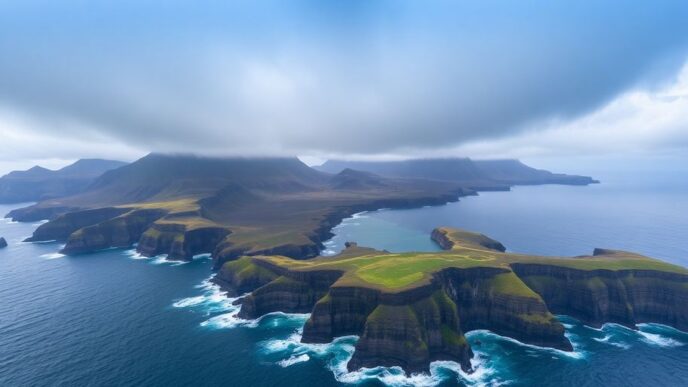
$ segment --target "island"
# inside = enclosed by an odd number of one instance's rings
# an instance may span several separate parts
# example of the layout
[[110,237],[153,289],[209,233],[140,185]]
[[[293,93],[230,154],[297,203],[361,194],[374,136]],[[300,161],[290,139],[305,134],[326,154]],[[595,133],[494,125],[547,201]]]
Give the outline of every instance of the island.
[[4,237],[0,237],[0,248],[4,248],[8,246],[8,245]]
[[575,257],[544,257],[507,252],[501,243],[481,234],[450,228],[436,228],[431,237],[445,250],[434,253],[392,253],[361,247],[351,242],[339,255],[308,260],[296,260],[281,256],[247,256],[223,264],[214,280],[233,296],[243,295],[239,317],[250,319],[274,312],[311,313],[303,329],[302,342],[327,343],[340,336],[359,335],[353,356],[348,364],[350,370],[379,366],[399,366],[409,373],[427,371],[432,360],[454,360],[466,371],[471,372],[472,349],[465,337],[466,332],[483,329],[529,344],[566,351],[573,349],[556,315],[568,315],[596,328],[606,323],[617,323],[635,330],[638,323],[662,323],[688,332],[688,269],[630,252],[602,249],[595,249],[592,255]]

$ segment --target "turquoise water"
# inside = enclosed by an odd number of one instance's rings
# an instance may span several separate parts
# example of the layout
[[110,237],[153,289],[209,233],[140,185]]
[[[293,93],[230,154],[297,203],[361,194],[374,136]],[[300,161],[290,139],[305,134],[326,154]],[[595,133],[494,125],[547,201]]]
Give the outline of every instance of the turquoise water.
[[[453,362],[433,362],[431,374],[406,376],[397,369],[375,369],[348,373],[345,367],[356,342],[356,337],[343,337],[328,345],[301,345],[299,333],[308,315],[273,314],[252,322],[236,318],[237,307],[208,281],[212,271],[208,257],[202,256],[187,264],[169,263],[160,258],[143,258],[128,250],[113,250],[75,257],[57,255],[59,243],[34,244],[20,243],[37,225],[0,221],[0,235],[5,236],[11,246],[0,251],[0,386],[196,386],[334,386],[346,384],[379,385],[524,385],[565,386],[606,385],[610,386],[683,385],[688,378],[688,334],[652,323],[635,332],[613,324],[596,331],[562,315],[575,350],[574,354],[529,346],[486,332],[470,332],[468,338],[474,344],[476,373],[464,375]],[[622,181],[589,187],[521,187],[507,193],[486,193],[442,207],[365,213],[341,223],[327,249],[335,252],[348,240],[393,251],[438,249],[429,239],[429,231],[437,225],[451,225],[481,231],[503,242],[510,250],[546,254],[576,255],[590,252],[595,247],[626,248],[688,266],[688,187],[630,184]],[[0,206],[0,212],[6,213],[11,207]]]

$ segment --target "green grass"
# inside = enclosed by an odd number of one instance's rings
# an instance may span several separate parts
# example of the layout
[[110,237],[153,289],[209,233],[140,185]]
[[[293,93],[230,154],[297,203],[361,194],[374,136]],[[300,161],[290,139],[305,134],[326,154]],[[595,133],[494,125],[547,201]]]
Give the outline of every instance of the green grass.
[[684,274],[688,274],[688,269],[632,253],[616,252],[593,257],[569,258],[547,257],[498,252],[475,244],[476,233],[449,232],[452,238],[467,237],[469,242],[456,241],[453,249],[438,253],[408,253],[394,254],[362,250],[362,255],[358,256],[324,257],[306,261],[298,261],[283,257],[264,257],[260,258],[295,271],[337,270],[345,273],[334,286],[365,286],[380,289],[384,291],[395,292],[427,284],[434,273],[447,268],[470,268],[481,267],[502,268],[511,272],[497,275],[492,279],[491,288],[496,292],[526,297],[539,297],[510,270],[510,265],[520,263],[550,265],[582,270],[653,270]]
[[512,272],[508,272],[496,275],[491,280],[491,288],[494,292],[529,298],[541,298],[519,278]]

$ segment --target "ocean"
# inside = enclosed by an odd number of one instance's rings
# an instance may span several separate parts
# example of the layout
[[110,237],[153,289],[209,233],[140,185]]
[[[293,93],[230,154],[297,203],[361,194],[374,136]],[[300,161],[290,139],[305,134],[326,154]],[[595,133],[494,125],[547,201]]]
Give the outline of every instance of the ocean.
[[[206,254],[184,264],[166,262],[163,257],[145,258],[130,250],[110,250],[72,257],[59,255],[60,243],[21,243],[38,225],[0,219],[0,233],[11,246],[0,251],[0,386],[262,386],[417,385],[610,386],[685,385],[688,380],[688,334],[661,325],[645,324],[636,332],[611,323],[595,330],[569,317],[560,316],[576,351],[569,353],[526,345],[482,330],[467,334],[474,347],[476,372],[467,376],[453,362],[433,362],[430,374],[408,376],[396,368],[346,372],[346,364],[353,351],[357,337],[343,337],[330,344],[300,344],[300,331],[308,315],[271,314],[253,322],[236,318],[237,307],[207,280],[212,276],[210,259]],[[326,243],[327,253],[336,253],[346,241],[392,251],[437,251],[428,235],[435,226],[453,226],[479,231],[502,242],[511,251],[563,256],[589,254],[596,247],[628,249],[688,267],[688,187],[679,179],[645,182],[635,179],[603,180],[603,184],[584,187],[556,186],[515,187],[512,192],[488,192],[447,205],[407,210],[387,210],[358,214],[334,228],[335,236]],[[17,206],[0,206],[2,215]]]

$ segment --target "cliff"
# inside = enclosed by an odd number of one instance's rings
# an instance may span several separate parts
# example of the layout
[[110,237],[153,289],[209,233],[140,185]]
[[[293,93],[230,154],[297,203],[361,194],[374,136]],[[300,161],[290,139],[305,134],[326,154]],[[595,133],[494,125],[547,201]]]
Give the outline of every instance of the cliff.
[[437,228],[432,236],[446,251],[439,253],[411,253],[395,254],[362,248],[352,244],[338,256],[299,261],[279,256],[262,256],[246,257],[223,265],[215,280],[235,294],[251,293],[242,300],[241,317],[254,318],[275,311],[311,314],[304,327],[302,341],[317,343],[329,342],[338,336],[359,335],[356,349],[348,367],[352,370],[362,367],[400,366],[409,372],[426,371],[433,360],[454,360],[469,372],[472,351],[463,333],[483,328],[529,344],[569,351],[573,349],[565,334],[565,329],[553,314],[567,314],[595,327],[610,321],[634,328],[640,322],[655,322],[688,330],[688,270],[633,253],[596,249],[596,255],[576,258],[552,258],[506,253],[503,245],[487,236],[456,229]]

